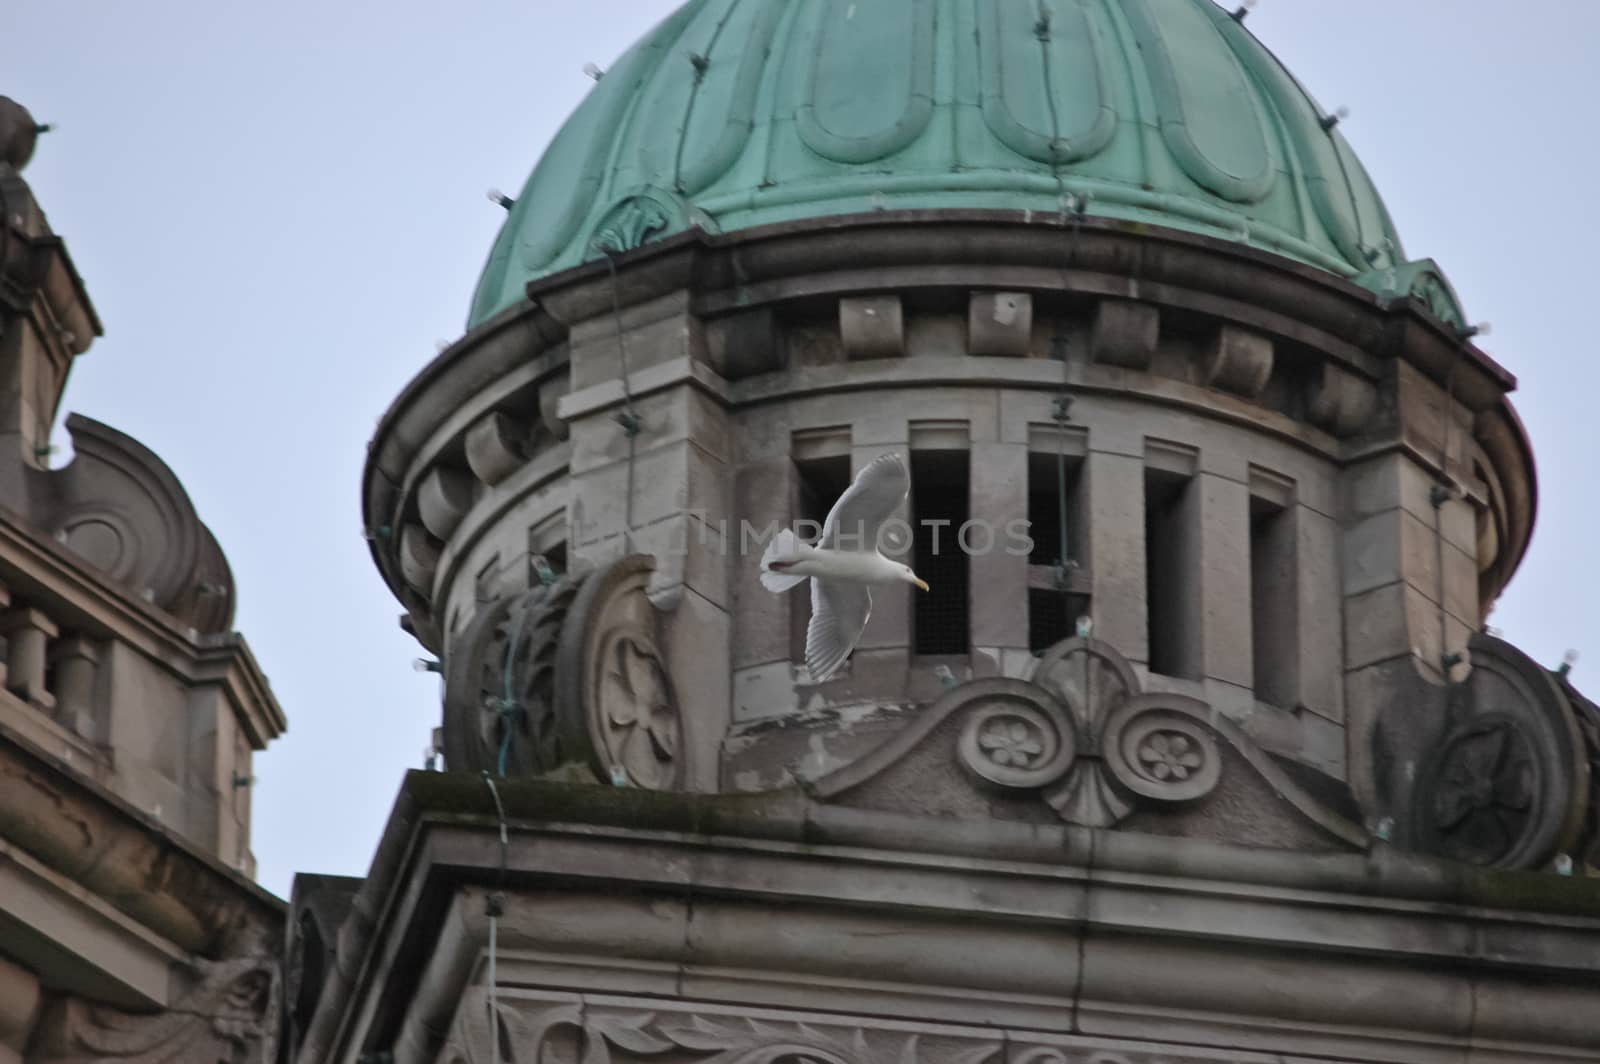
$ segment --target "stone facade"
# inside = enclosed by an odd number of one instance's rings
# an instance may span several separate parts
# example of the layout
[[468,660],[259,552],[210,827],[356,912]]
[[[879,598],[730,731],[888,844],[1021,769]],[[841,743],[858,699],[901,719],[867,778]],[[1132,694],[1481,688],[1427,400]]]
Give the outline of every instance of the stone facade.
[[[411,775],[363,884],[304,882],[289,949],[321,958],[291,1024],[294,1064],[628,1064],[1515,1061],[1600,1059],[1599,716],[1585,697],[1482,625],[1529,543],[1537,491],[1531,452],[1508,397],[1516,381],[1481,350],[1438,266],[1405,258],[1349,149],[1238,23],[1206,2],[1042,4],[1030,25],[907,0],[909,56],[866,62],[831,27],[857,10],[819,1],[771,23],[750,13],[783,5],[686,5],[618,63],[531,177],[490,257],[467,334],[421,372],[381,420],[370,451],[363,504],[375,562],[406,610],[400,622],[444,662],[446,772]],[[803,665],[809,602],[762,588],[756,559],[777,527],[815,530],[856,471],[891,452],[910,470],[902,538],[885,543],[934,588],[877,590],[867,628],[842,672],[816,683]],[[877,82],[886,108],[903,67],[943,87],[877,139],[826,137],[822,80]],[[1130,132],[1030,141],[1015,69],[1038,73],[1054,124],[1108,107]],[[1115,39],[1124,68],[1056,73],[1052,56]],[[1217,81],[1204,137],[1175,119],[1201,71]],[[1250,183],[1218,162],[1252,144],[1291,161]],[[693,41],[692,75],[672,61],[666,40]],[[991,165],[992,138],[1034,161]],[[333,946],[323,914],[349,908]],[[682,104],[681,124],[647,120]]]
[[[1429,307],[1203,236],[1069,216],[1041,221],[944,210],[676,238],[530,285],[528,302],[476,328],[422,374],[379,425],[366,488],[374,556],[408,610],[403,622],[446,661],[446,765],[490,778],[415,776],[402,799],[295,1052],[300,1064],[392,1053],[397,1061],[894,1059],[1522,1061],[1600,1054],[1592,936],[1600,931],[1593,873],[1595,710],[1565,682],[1480,628],[1527,543],[1535,488],[1530,452],[1506,397],[1514,380]],[[913,481],[905,517],[952,512],[995,528],[1030,519],[1053,530],[1032,552],[973,549],[952,569],[962,612],[935,612],[913,591],[884,593],[845,673],[814,685],[801,663],[806,605],[765,592],[741,530],[819,518],[853,472],[888,450],[906,457]]]
[[70,258],[21,175],[40,130],[24,108],[0,96],[0,1063],[274,1059],[276,1046],[283,904],[254,885],[250,835],[251,758],[287,726],[281,710],[242,637],[230,630],[234,588],[226,561],[171,470],[135,440],[78,414],[66,418],[75,453],[71,463],[52,469],[50,434],[70,366],[100,332],[100,324]]

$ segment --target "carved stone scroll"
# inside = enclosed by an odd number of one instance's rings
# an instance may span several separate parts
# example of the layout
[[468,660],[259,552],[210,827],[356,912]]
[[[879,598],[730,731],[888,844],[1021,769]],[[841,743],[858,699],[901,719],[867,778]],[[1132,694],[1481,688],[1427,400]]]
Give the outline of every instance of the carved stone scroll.
[[951,689],[910,724],[865,756],[807,784],[808,793],[820,799],[832,799],[875,778],[925,743],[949,720],[960,721],[954,760],[986,786],[1033,791],[1067,823],[1096,828],[1112,827],[1140,806],[1153,807],[1203,801],[1224,778],[1224,746],[1302,816],[1347,845],[1360,848],[1368,843],[1366,831],[1328,808],[1299,785],[1234,723],[1197,698],[1161,692],[1142,693],[1131,665],[1107,643],[1079,637],[1061,642],[1041,656],[1030,681],[1007,678],[979,679]]

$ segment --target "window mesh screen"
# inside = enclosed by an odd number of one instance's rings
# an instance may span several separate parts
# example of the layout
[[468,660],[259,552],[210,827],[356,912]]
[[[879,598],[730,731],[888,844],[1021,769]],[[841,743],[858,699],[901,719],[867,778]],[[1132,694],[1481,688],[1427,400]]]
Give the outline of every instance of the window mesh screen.
[[[925,451],[912,454],[913,546],[911,566],[930,587],[929,592],[914,591],[914,648],[917,655],[967,655],[969,648],[968,557],[959,544],[958,535],[969,514],[969,453],[964,451]],[[976,545],[982,546],[986,537],[976,536]],[[936,526],[930,522],[948,522]]]
[[1028,592],[1029,620],[1029,648],[1036,651],[1045,649],[1075,634],[1075,619],[1073,596],[1054,590],[1033,588]]

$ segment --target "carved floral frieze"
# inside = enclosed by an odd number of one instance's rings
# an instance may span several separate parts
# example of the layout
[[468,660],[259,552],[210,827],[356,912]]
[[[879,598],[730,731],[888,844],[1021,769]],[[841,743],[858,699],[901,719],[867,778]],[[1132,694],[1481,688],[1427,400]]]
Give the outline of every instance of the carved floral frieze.
[[987,1030],[930,1024],[884,1023],[839,1016],[748,1011],[682,1004],[661,1008],[550,1000],[513,993],[492,995],[482,986],[465,993],[438,1064],[935,1064],[1263,1064],[1277,1058],[1247,1053],[1184,1048],[1175,1052],[1148,1043],[1118,1044],[1107,1040],[1028,1032]]

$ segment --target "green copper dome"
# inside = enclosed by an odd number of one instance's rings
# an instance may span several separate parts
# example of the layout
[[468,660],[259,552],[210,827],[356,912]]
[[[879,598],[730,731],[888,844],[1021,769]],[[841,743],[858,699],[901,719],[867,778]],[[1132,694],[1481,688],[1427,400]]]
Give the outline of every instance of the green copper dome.
[[470,316],[474,324],[521,299],[528,281],[692,227],[725,232],[771,223],[890,209],[990,208],[1058,215],[1078,203],[1094,216],[1152,223],[1245,243],[1387,290],[1406,290],[1424,269],[1437,309],[1460,317],[1447,285],[1430,264],[1405,264],[1394,228],[1373,184],[1337,129],[1265,47],[1212,0],[689,0],[610,68],[554,139],[513,206],[480,281]]

